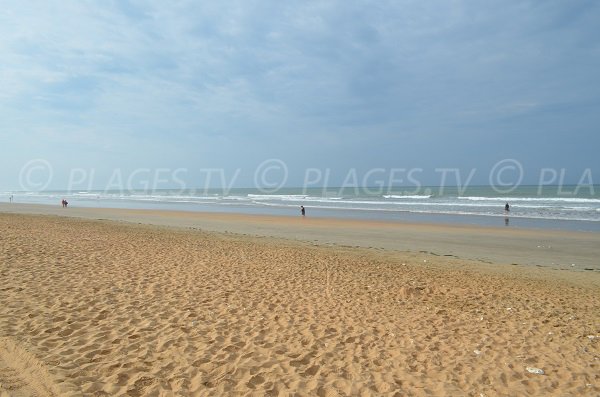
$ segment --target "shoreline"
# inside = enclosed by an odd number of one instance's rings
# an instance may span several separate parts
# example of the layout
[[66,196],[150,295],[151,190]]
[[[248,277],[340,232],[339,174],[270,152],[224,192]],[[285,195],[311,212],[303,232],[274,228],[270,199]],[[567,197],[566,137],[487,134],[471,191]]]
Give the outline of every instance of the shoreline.
[[307,242],[324,246],[357,247],[394,252],[414,252],[474,260],[491,263],[547,267],[557,269],[580,271],[589,270],[596,272],[600,271],[600,233],[557,230],[490,227],[476,225],[408,223],[393,221],[367,220],[290,216],[242,214],[161,210],[96,208],[62,208],[48,205],[1,203],[0,213],[35,214],[106,220],[189,229],[265,237],[272,237]]
[[[150,195],[147,200],[112,199],[72,198],[78,208],[96,208],[157,210],[207,213],[226,213],[271,216],[294,216],[298,214],[300,205],[306,206],[310,218],[348,219],[355,220],[391,221],[405,223],[448,224],[459,224],[492,227],[504,227],[530,229],[600,232],[600,221],[595,211],[592,217],[579,218],[555,213],[555,218],[529,212],[527,204],[523,208],[524,212],[519,210],[519,204],[514,204],[509,215],[504,210],[504,202],[500,211],[478,213],[458,210],[467,200],[454,203],[455,210],[443,210],[449,203],[444,204],[440,207],[435,204],[429,210],[400,208],[393,209],[381,207],[376,208],[346,207],[352,200],[341,206],[312,206],[310,200],[303,202],[301,198],[293,205],[287,201],[275,202],[254,203],[250,205],[242,203],[249,198],[243,195],[232,201],[199,202],[189,201],[161,201]],[[17,203],[24,204],[54,206],[62,195],[57,195],[52,201],[44,200],[40,201],[23,198]],[[416,202],[409,205],[422,204]]]

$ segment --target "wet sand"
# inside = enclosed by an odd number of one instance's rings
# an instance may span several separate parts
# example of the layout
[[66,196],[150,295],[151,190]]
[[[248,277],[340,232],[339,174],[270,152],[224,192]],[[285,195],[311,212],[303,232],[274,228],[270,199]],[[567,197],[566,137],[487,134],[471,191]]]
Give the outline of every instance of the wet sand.
[[598,235],[590,233],[512,230],[434,225],[415,225],[234,215],[118,210],[68,209],[68,217],[59,209],[13,206],[7,214],[5,205],[0,208],[0,395],[175,396],[268,396],[456,396],[596,396],[600,394],[600,275],[598,269]]
[[501,226],[493,227],[392,222],[274,216],[169,211],[93,208],[69,208],[65,210],[59,206],[16,204],[0,204],[0,212],[56,215],[92,219],[100,219],[134,223],[189,228],[195,230],[225,232],[246,235],[281,238],[299,241],[309,241],[319,245],[361,247],[394,252],[422,252],[437,255],[448,255],[485,262],[504,264],[529,265],[576,270],[592,269],[600,272],[600,233],[533,229],[520,229]]

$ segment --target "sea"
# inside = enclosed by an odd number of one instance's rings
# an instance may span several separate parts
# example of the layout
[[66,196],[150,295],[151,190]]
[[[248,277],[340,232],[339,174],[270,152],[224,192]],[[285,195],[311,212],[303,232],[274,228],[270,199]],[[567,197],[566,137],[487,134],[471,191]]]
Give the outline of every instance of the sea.
[[[150,209],[250,214],[300,216],[300,205],[304,206],[308,217],[320,217],[424,223],[468,224],[503,227],[555,229],[600,232],[600,185],[572,186],[545,186],[519,186],[508,192],[499,192],[496,188],[488,186],[451,187],[435,186],[414,188],[352,187],[326,188],[281,188],[274,191],[253,188],[211,189],[114,190],[96,191],[30,191],[0,192],[0,200],[7,203],[12,195],[14,203],[60,205],[61,199],[66,199],[71,207]],[[510,207],[510,212],[505,211],[506,202]]]

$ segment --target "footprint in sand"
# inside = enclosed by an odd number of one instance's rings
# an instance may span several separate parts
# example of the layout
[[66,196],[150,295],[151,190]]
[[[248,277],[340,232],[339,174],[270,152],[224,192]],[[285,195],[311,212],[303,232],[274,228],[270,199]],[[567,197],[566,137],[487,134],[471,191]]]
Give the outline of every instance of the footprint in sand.
[[45,365],[28,352],[20,347],[8,338],[0,338],[0,396],[23,397],[35,396],[38,397],[51,397],[60,395],[60,391],[48,372]]
[[265,382],[265,378],[259,374],[253,376],[247,383],[250,388],[255,388]]

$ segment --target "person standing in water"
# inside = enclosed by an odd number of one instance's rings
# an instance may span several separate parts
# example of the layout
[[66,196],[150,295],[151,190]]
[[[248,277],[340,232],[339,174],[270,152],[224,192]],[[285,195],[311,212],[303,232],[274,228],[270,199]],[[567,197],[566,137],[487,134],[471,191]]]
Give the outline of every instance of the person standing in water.
[[301,211],[301,214],[304,218],[305,214],[305,210],[304,206],[301,205],[300,207]]
[[505,205],[505,214],[508,214],[510,211],[510,206],[507,202]]

